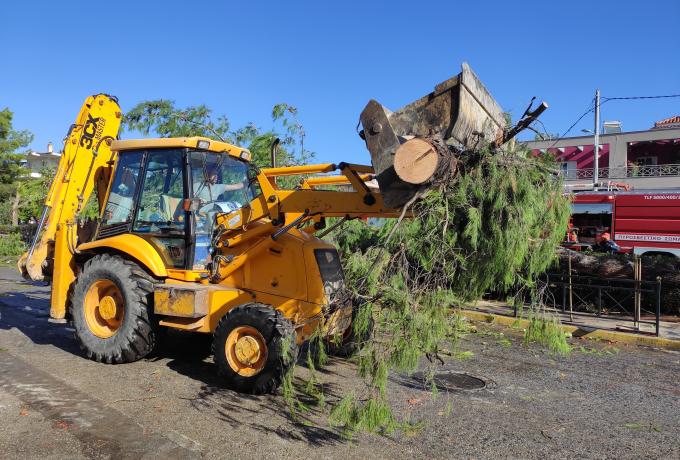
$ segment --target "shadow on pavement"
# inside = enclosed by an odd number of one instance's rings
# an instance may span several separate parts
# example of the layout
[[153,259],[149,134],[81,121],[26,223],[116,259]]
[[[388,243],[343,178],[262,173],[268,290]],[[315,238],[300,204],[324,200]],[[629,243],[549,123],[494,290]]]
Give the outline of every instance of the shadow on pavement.
[[49,291],[44,287],[27,284],[22,290],[0,293],[0,330],[6,330],[17,329],[34,343],[40,345],[52,345],[74,355],[81,356],[81,352],[73,334],[73,331],[68,324],[56,324],[48,322],[49,314]]
[[[318,425],[326,419],[321,413],[321,409],[313,407],[313,401],[300,398],[300,402],[311,407],[308,411],[292,415],[290,409],[280,394],[259,396],[240,394],[226,388],[217,376],[211,358],[211,335],[168,330],[161,339],[161,346],[146,360],[153,361],[167,361],[166,365],[172,370],[202,383],[195,397],[188,399],[194,409],[209,413],[236,429],[245,425],[266,434],[274,434],[285,440],[305,442],[314,446],[334,445],[346,441],[337,431]],[[34,284],[0,273],[0,282],[4,285],[0,297],[0,330],[16,329],[35,344],[54,346],[68,353],[83,357],[70,325],[49,323],[49,287]],[[330,384],[324,384],[324,390],[327,400],[338,399],[337,388]],[[302,372],[308,372],[305,353],[301,353],[298,369]],[[317,372],[335,376],[331,363]],[[303,383],[297,378],[295,384],[299,386]]]
[[[209,412],[235,429],[246,426],[266,434],[274,434],[285,440],[300,441],[316,446],[334,445],[346,441],[336,430],[319,426],[315,419],[321,415],[321,411],[311,406],[311,401],[300,400],[312,408],[307,412],[292,415],[290,409],[280,394],[257,396],[237,393],[225,387],[217,375],[211,359],[207,359],[210,355],[210,335],[192,334],[170,331],[163,346],[155,359],[168,359],[167,366],[173,370],[194,380],[202,382],[201,387],[194,398],[186,398],[194,409],[204,412]],[[331,384],[323,388],[328,399],[337,398],[337,389]]]

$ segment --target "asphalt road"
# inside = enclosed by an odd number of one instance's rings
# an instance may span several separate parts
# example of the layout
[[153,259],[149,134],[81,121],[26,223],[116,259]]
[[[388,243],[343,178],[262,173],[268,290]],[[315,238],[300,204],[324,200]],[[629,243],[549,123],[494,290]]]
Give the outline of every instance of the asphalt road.
[[[680,458],[680,353],[575,340],[575,352],[564,358],[552,356],[533,346],[523,346],[520,333],[492,325],[476,324],[478,332],[466,335],[460,346],[473,354],[469,359],[451,359],[441,367],[468,382],[484,383],[486,387],[441,393],[436,399],[409,378],[395,376],[390,384],[392,402],[402,416],[426,422],[424,428],[416,432],[358,436],[352,440],[342,438],[317,414],[294,421],[279,396],[243,396],[223,388],[215,377],[205,341],[180,335],[156,357],[126,365],[103,365],[82,358],[69,326],[48,323],[48,288],[21,282],[11,269],[0,269],[0,457],[5,458],[364,458]],[[334,361],[324,375],[331,398],[360,384],[350,363]]]

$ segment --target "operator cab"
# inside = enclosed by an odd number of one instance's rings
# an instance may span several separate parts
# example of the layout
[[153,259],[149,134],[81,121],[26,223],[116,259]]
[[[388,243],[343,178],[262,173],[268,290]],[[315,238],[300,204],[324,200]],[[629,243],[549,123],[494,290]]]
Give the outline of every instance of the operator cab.
[[156,249],[168,268],[195,270],[205,270],[210,260],[209,248],[214,216],[219,213],[236,211],[260,193],[256,181],[251,180],[250,152],[232,145],[203,138],[170,138],[144,140],[114,141],[112,151],[118,152],[114,175],[95,238],[101,239],[125,233],[132,233],[145,239]]

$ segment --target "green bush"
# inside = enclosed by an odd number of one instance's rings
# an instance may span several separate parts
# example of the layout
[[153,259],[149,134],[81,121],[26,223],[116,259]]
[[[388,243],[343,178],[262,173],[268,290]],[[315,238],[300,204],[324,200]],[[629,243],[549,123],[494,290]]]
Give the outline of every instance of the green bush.
[[4,235],[0,235],[0,257],[17,257],[23,253],[25,249],[25,244],[22,240],[20,233],[11,233]]

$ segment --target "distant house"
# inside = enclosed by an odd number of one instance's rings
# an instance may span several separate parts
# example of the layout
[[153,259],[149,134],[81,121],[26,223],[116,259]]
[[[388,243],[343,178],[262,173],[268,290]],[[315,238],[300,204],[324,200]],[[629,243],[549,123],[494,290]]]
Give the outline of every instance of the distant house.
[[[605,130],[600,139],[598,169],[599,182],[604,185],[611,183],[624,183],[635,189],[657,189],[680,188],[680,115],[656,122],[651,130],[620,133],[620,124],[615,125],[618,129]],[[594,152],[593,135],[588,135],[554,140],[530,141],[526,143],[535,155],[552,154],[561,164],[561,172],[569,189],[576,190],[592,189]]]
[[45,152],[30,151],[26,153],[26,159],[22,161],[23,166],[30,170],[30,177],[37,178],[42,176],[41,172],[46,169],[56,169],[61,156],[61,152],[54,152],[52,143],[50,142],[47,146],[47,151]]
[[680,116],[675,116],[656,122],[653,129],[665,129],[680,128]]

